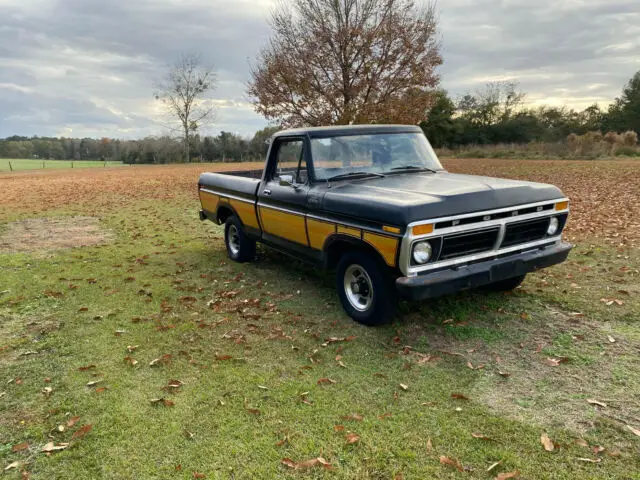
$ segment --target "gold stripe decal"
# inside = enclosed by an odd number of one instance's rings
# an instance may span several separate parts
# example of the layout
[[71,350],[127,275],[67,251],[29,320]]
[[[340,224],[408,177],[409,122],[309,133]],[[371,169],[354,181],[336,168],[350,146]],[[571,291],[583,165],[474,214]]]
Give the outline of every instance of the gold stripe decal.
[[360,229],[352,228],[340,225],[338,225],[337,232],[339,234],[343,234],[356,237],[357,238],[361,238],[361,231]]
[[258,229],[259,227],[258,221],[256,215],[254,205],[251,203],[230,199],[229,202],[239,216],[241,221],[245,225]]
[[200,192],[200,199],[203,210],[216,214],[220,198],[218,195],[212,194],[208,192],[201,191]]
[[319,250],[323,250],[326,239],[331,235],[335,233],[335,224],[318,221],[307,217],[307,225],[310,247]]
[[363,240],[373,246],[380,254],[388,265],[392,267],[396,266],[396,256],[399,240],[396,238],[375,234],[364,231]]
[[259,208],[263,230],[267,233],[294,242],[304,245],[308,245],[305,224],[305,217],[302,215],[291,214],[260,205]]

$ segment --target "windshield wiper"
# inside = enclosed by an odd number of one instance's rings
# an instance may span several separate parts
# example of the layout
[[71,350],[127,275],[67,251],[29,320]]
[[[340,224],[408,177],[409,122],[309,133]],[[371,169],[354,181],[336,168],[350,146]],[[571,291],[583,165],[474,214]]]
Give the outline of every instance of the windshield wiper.
[[405,166],[395,167],[390,170],[391,171],[411,170],[412,171],[426,171],[434,173],[437,173],[437,171],[433,169],[426,167],[411,165],[407,165]]
[[385,175],[380,173],[370,172],[366,172],[363,171],[359,172],[350,172],[337,175],[328,178],[329,181],[334,180],[351,177],[354,176],[366,176],[385,177]]

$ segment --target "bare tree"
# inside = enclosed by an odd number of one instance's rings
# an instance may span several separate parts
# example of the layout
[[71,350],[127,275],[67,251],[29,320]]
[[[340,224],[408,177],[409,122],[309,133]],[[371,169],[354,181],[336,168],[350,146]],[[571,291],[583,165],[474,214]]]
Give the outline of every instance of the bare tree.
[[190,162],[190,140],[203,122],[212,120],[214,112],[211,100],[207,96],[216,87],[216,75],[212,67],[201,65],[200,55],[190,54],[180,56],[177,62],[170,68],[165,78],[156,84],[155,98],[161,101],[172,119],[179,123],[179,130],[183,139],[185,151],[186,161]]
[[416,123],[423,120],[434,99],[434,90],[440,80],[434,69],[442,63],[436,33],[437,21],[433,4],[418,4],[413,0],[292,0],[287,4],[283,3],[272,12],[271,23],[273,35],[267,47],[260,52],[247,89],[257,112],[286,126],[379,122]]

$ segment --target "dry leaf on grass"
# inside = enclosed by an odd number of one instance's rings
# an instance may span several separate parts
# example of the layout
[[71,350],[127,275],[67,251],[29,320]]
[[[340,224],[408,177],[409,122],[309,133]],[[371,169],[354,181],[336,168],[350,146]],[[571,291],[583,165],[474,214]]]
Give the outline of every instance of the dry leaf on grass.
[[562,357],[554,358],[548,357],[545,361],[546,364],[550,366],[558,366],[563,363],[567,363],[570,359],[567,357]]
[[429,437],[427,441],[426,448],[428,452],[432,452],[433,451],[433,447],[431,438]]
[[480,433],[476,432],[474,432],[471,434],[473,438],[489,441],[494,440],[489,437]]
[[334,431],[339,432],[340,432],[344,431],[345,427],[342,425],[335,425],[334,427]]
[[455,399],[464,400],[469,400],[469,398],[463,394],[461,393],[452,393],[451,396],[451,398]]
[[555,447],[554,442],[550,439],[546,433],[541,435],[540,441],[546,451],[550,452],[554,451]]
[[300,462],[295,462],[289,458],[285,458],[281,460],[281,463],[286,466],[295,470],[302,470],[311,468],[317,466],[322,466],[323,468],[331,470],[333,468],[330,463],[321,457],[317,457],[312,459]]
[[408,386],[405,384],[400,383],[399,385],[402,390],[406,391],[408,390]]
[[20,467],[22,463],[19,461],[15,461],[11,463],[4,468],[4,471],[7,471],[16,468]]
[[18,452],[28,449],[29,446],[27,442],[25,442],[23,443],[17,444],[12,447],[11,451],[15,453]]
[[194,471],[193,474],[193,478],[196,479],[205,479],[207,475],[200,473]]
[[87,434],[92,428],[92,424],[87,424],[77,429],[72,436],[72,440],[81,438]]
[[576,459],[583,462],[594,463],[599,463],[603,460],[600,458],[595,459],[585,458],[578,458]]
[[511,472],[507,472],[501,473],[496,476],[495,480],[506,480],[518,477],[520,473],[519,471],[513,471]]
[[49,453],[65,449],[70,445],[67,443],[60,443],[57,445],[54,444],[54,442],[49,442],[42,448],[42,452]]
[[441,464],[450,466],[457,469],[458,471],[463,472],[464,470],[463,466],[461,464],[457,459],[453,459],[449,457],[445,456],[440,456],[439,460]]
[[502,460],[498,461],[489,466],[486,471],[489,472],[490,472],[496,468],[498,466],[502,464]]
[[338,383],[334,380],[324,377],[326,378],[320,378],[317,382],[318,385],[327,384],[334,384]]
[[172,407],[176,404],[173,401],[162,398],[155,398],[150,400],[151,404],[156,406],[161,405],[168,407]]
[[630,430],[634,435],[639,436],[640,436],[640,430],[632,427],[630,425],[626,425],[626,428]]
[[343,416],[341,417],[344,421],[345,420],[362,421],[364,417],[356,413],[351,413],[353,414]]
[[353,444],[359,442],[360,438],[360,436],[354,433],[349,433],[345,435],[345,439],[347,444]]
[[607,407],[607,404],[594,399],[587,399],[587,401],[589,404],[596,405],[602,407]]

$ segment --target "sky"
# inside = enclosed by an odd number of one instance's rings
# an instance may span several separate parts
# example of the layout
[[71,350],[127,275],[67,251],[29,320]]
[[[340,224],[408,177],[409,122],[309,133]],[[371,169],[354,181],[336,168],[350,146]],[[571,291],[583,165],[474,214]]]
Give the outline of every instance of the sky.
[[[0,0],[0,137],[15,135],[136,138],[167,133],[159,102],[153,99],[154,85],[181,53],[200,53],[203,63],[215,66],[219,81],[213,96],[217,111],[215,122],[202,133],[215,134],[222,130],[249,136],[268,123],[254,112],[245,92],[251,63],[270,35],[268,17],[275,0]],[[527,94],[527,103],[563,105],[580,109],[596,102],[604,106],[621,93],[622,87],[640,67],[640,3],[636,0],[439,0],[437,7],[444,64],[439,69],[441,84],[454,98],[496,80],[516,81]]]

